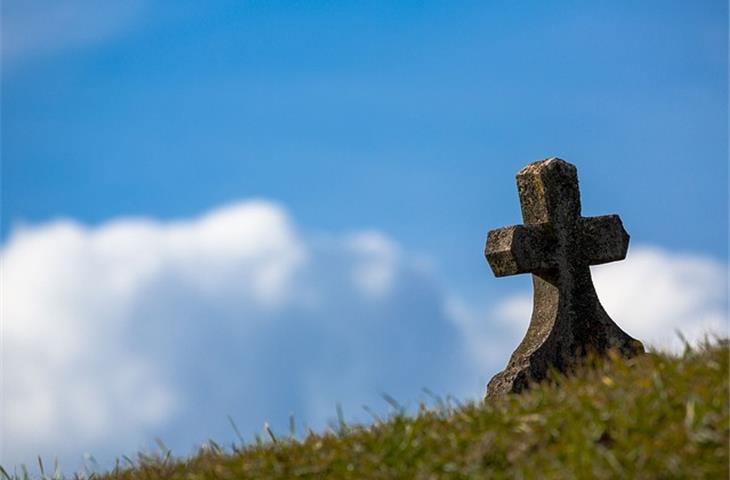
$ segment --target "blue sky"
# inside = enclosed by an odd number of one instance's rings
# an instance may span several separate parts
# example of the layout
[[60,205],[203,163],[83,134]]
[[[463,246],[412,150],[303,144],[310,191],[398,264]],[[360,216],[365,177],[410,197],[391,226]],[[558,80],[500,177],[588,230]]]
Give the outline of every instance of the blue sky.
[[[556,155],[578,165],[585,215],[620,213],[637,249],[637,264],[687,273],[687,258],[707,271],[726,271],[728,236],[727,4],[719,1],[575,2],[108,2],[4,1],[2,67],[2,243],[6,266],[32,250],[32,238],[59,240],[58,219],[69,222],[79,240],[121,225],[126,243],[144,249],[129,218],[155,225],[146,235],[162,239],[174,225],[219,225],[201,220],[225,208],[237,222],[263,214],[261,223],[282,238],[280,255],[291,246],[307,250],[310,283],[334,299],[344,267],[366,254],[374,262],[362,277],[378,284],[392,282],[398,300],[374,307],[348,289],[325,311],[341,310],[355,330],[370,318],[406,319],[416,311],[425,324],[405,319],[393,332],[401,337],[420,330],[412,359],[443,349],[428,368],[459,372],[458,345],[443,328],[455,316],[484,322],[512,304],[503,299],[529,295],[529,276],[494,280],[481,254],[488,229],[521,222],[513,175],[528,162]],[[474,359],[474,374],[387,373],[387,365],[359,373],[374,383],[331,382],[335,355],[311,362],[308,373],[324,379],[308,383],[305,373],[297,371],[278,396],[296,400],[273,403],[249,392],[252,414],[242,420],[250,432],[268,417],[284,421],[292,409],[317,425],[319,416],[305,393],[316,385],[325,411],[339,401],[359,407],[359,394],[377,395],[377,382],[408,385],[396,394],[417,399],[419,382],[476,399],[481,383],[504,364],[506,356]],[[176,438],[178,448],[231,432],[212,421],[241,396],[240,388],[212,399],[197,379],[184,387],[168,373],[185,364],[178,353],[156,359],[168,368],[148,378],[172,385],[165,395],[182,404],[172,392],[187,392],[188,404],[207,405],[213,412],[194,421],[182,414],[139,423],[122,442],[91,435],[87,444],[65,449],[51,442],[38,448],[72,458],[97,445],[102,459],[131,450],[158,433]],[[243,294],[193,303],[182,313],[175,304],[190,295],[178,265],[189,265],[176,256],[155,285],[135,298],[133,311],[164,312],[170,322],[157,325],[163,330],[194,311],[211,321],[228,315],[222,306]],[[298,303],[276,312],[250,314],[252,318],[278,318],[282,325],[260,334],[278,345],[296,320],[313,344],[329,346],[342,340],[333,324],[321,331],[305,327],[317,317]],[[486,335],[509,352],[530,314],[505,338],[495,326]],[[287,378],[287,364],[271,360],[250,376]],[[207,365],[195,379],[230,375],[223,356]],[[164,334],[152,329],[143,343],[119,352],[120,359],[154,345]],[[403,343],[388,343],[379,329],[383,357],[400,361]],[[113,257],[88,253],[62,272],[78,272],[90,257],[102,263]],[[33,457],[26,447],[4,454],[5,463]],[[228,334],[210,329],[203,345],[212,349]],[[367,346],[352,339],[351,349],[367,360]],[[17,260],[19,272],[48,272]],[[238,299],[234,317],[253,306]],[[226,285],[228,277],[216,270],[214,285]],[[266,281],[240,273],[249,286]],[[6,272],[7,285],[22,283]],[[101,373],[90,372],[83,378],[99,380]],[[722,289],[720,315],[727,314]]]

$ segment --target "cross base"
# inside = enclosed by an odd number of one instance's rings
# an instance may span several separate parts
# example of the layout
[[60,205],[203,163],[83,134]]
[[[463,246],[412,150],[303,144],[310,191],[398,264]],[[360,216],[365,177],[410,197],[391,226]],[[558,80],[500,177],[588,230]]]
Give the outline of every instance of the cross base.
[[[578,275],[571,286],[565,285],[557,277],[533,275],[534,303],[532,318],[525,338],[513,353],[506,368],[491,379],[487,387],[486,398],[499,396],[509,393],[518,393],[524,390],[532,383],[544,380],[552,368],[562,373],[568,373],[581,363],[588,354],[605,355],[610,349],[625,358],[630,358],[645,352],[641,342],[631,337],[615,324],[605,311],[597,297],[587,266],[582,275]],[[573,301],[565,301],[568,296]]]

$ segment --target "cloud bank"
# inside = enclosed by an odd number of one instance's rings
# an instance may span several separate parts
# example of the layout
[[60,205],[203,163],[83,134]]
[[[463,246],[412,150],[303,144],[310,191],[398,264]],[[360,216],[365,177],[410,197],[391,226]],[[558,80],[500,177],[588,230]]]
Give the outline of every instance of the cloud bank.
[[382,403],[377,394],[385,391],[398,398],[414,398],[423,386],[455,390],[459,360],[458,332],[442,308],[442,293],[429,276],[388,238],[376,232],[306,238],[294,228],[283,209],[269,202],[255,201],[228,206],[188,221],[162,223],[144,219],[120,219],[92,229],[67,220],[15,231],[2,250],[3,292],[3,463],[33,462],[37,454],[78,460],[85,451],[103,459],[135,451],[158,435],[181,454],[209,438],[230,438],[232,433],[225,417],[230,414],[244,431],[259,430],[264,420],[285,431],[290,411],[313,427],[322,427],[340,401],[349,413],[360,412],[362,404]]
[[[108,465],[113,457],[132,453],[159,436],[179,455],[207,439],[233,438],[226,416],[231,415],[249,440],[266,419],[279,431],[286,431],[290,412],[301,426],[322,427],[341,403],[348,418],[368,421],[360,406],[382,404],[382,391],[407,401],[418,400],[422,386],[447,394],[480,396],[482,382],[502,367],[528,325],[531,303],[528,292],[481,309],[459,299],[458,293],[446,290],[423,264],[381,232],[370,231],[346,234],[306,233],[296,228],[282,206],[266,201],[250,201],[227,206],[185,221],[160,222],[145,218],[120,219],[92,228],[65,220],[15,230],[0,251],[2,274],[2,463],[7,466],[60,456],[66,471],[78,468],[82,452],[89,452]],[[709,329],[727,329],[725,266],[709,259],[644,247],[631,250],[628,261],[594,269],[597,288],[609,314],[627,331],[651,345],[677,347],[676,327],[693,340]]]

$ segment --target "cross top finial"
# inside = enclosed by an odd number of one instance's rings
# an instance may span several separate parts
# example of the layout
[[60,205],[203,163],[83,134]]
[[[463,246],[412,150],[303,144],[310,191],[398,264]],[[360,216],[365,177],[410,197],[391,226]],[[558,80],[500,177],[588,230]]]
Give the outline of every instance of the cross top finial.
[[565,372],[589,351],[604,353],[609,349],[616,349],[627,357],[643,352],[643,346],[620,329],[605,312],[596,295],[588,266],[625,259],[629,238],[618,215],[582,217],[576,166],[555,157],[526,165],[516,176],[524,224],[492,230],[488,234],[485,255],[494,273],[498,277],[523,273],[533,273],[534,301],[532,318],[526,337],[514,353],[506,369],[491,380],[488,387],[488,396],[521,391],[529,382],[542,380],[550,367]]
[[526,224],[534,224],[548,222],[559,223],[570,222],[579,217],[581,212],[580,197],[578,185],[577,170],[575,166],[556,157],[531,163],[518,172],[517,180],[523,219]]

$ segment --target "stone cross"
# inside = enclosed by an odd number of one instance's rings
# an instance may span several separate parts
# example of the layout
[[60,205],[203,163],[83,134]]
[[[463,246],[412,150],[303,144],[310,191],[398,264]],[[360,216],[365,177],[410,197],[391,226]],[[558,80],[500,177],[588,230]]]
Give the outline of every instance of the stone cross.
[[588,353],[604,354],[611,348],[627,358],[644,352],[642,344],[621,330],[611,319],[601,305],[594,289],[589,266],[623,260],[627,252],[629,237],[617,215],[582,217],[576,166],[557,158],[550,158],[527,165],[516,176],[524,224],[497,229],[488,232],[485,254],[496,277],[532,272],[534,294],[532,317],[525,337],[512,355],[506,368],[492,378],[487,387],[487,397],[525,390],[529,383],[543,380],[551,368],[567,373]]

